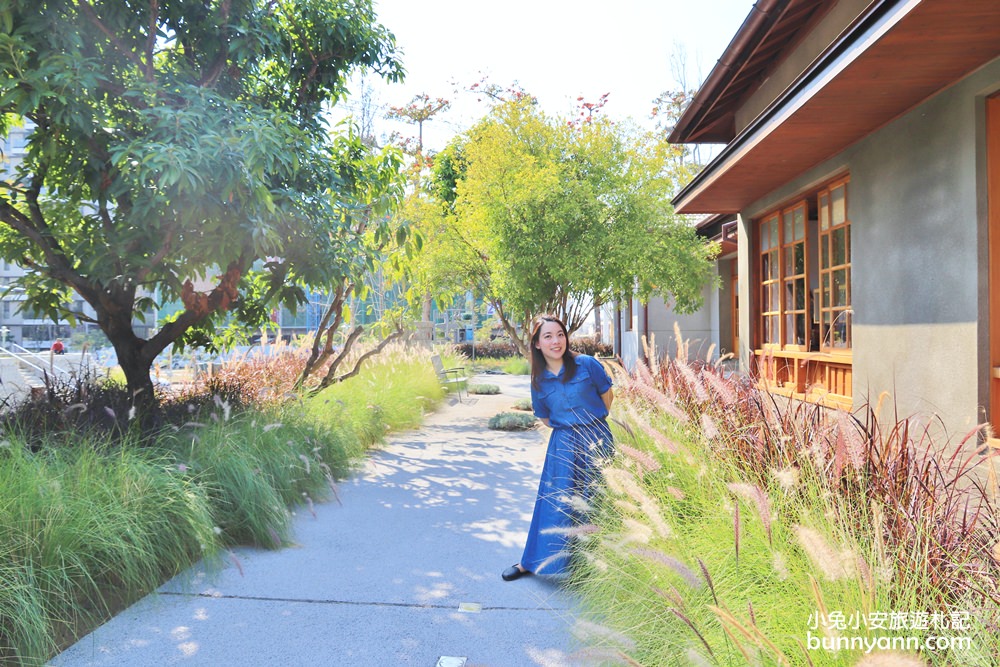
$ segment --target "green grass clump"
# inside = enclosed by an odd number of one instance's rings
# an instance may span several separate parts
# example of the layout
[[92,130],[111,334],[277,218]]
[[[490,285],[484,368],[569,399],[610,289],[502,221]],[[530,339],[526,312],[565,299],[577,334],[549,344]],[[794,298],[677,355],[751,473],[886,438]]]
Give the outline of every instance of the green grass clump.
[[493,384],[472,384],[467,387],[468,394],[479,395],[495,395],[500,393],[500,386]]
[[512,408],[516,410],[523,411],[531,412],[533,408],[532,402],[530,398],[523,398],[518,400],[513,404]]
[[519,356],[505,361],[501,368],[505,373],[513,375],[530,375],[530,363],[524,358]]
[[489,419],[488,424],[489,428],[495,430],[515,431],[531,429],[535,426],[536,420],[534,416],[529,414],[508,412],[501,412]]

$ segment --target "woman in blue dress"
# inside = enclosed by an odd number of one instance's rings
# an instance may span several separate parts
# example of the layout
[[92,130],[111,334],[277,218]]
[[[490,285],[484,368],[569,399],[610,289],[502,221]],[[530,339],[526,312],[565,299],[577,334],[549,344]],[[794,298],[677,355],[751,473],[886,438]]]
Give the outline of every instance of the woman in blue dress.
[[602,364],[591,356],[570,352],[567,328],[558,318],[546,315],[536,320],[531,341],[531,394],[534,413],[547,426],[552,428],[527,540],[521,560],[502,573],[504,581],[512,581],[528,573],[562,574],[569,564],[568,530],[581,521],[579,508],[586,506],[597,478],[601,461],[613,454],[613,439],[606,420],[613,400],[612,381]]

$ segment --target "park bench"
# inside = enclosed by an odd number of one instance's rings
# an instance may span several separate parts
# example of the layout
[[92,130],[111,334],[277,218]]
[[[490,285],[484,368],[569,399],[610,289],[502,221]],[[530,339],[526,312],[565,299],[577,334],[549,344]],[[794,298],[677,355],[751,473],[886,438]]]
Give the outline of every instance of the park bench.
[[431,356],[431,361],[438,378],[444,388],[450,390],[451,387],[455,387],[458,393],[458,399],[461,403],[462,397],[462,389],[465,384],[466,380],[463,375],[464,367],[444,368],[440,355],[435,354]]

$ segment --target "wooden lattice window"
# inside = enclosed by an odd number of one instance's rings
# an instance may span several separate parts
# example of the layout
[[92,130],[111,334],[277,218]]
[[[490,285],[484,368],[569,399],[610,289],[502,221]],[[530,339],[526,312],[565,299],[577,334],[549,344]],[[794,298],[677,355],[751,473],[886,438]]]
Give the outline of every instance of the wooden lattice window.
[[851,273],[850,223],[847,216],[847,179],[834,184],[821,191],[818,196],[819,232],[819,271],[820,279],[819,302],[820,350],[848,349],[852,347]]
[[781,245],[782,265],[781,275],[783,324],[782,337],[783,349],[808,349],[807,288],[806,231],[807,205],[804,201],[792,208],[782,211],[782,241]]
[[776,213],[760,221],[760,300],[761,328],[761,342],[763,346],[781,346],[780,334],[781,306],[779,253],[781,248],[779,232],[780,214]]

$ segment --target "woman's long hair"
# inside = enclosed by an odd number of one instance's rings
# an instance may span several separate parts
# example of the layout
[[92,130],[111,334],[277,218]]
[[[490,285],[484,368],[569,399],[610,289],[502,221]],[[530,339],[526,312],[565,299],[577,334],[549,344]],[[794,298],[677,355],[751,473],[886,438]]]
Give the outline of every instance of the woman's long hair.
[[532,335],[530,343],[531,359],[531,384],[536,390],[540,389],[540,376],[546,368],[546,361],[541,351],[537,346],[542,325],[547,322],[557,323],[562,330],[566,339],[566,347],[562,356],[563,364],[562,382],[568,382],[575,374],[577,366],[575,359],[576,353],[570,351],[569,334],[565,325],[559,318],[552,315],[542,315],[537,317],[532,329]]

